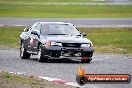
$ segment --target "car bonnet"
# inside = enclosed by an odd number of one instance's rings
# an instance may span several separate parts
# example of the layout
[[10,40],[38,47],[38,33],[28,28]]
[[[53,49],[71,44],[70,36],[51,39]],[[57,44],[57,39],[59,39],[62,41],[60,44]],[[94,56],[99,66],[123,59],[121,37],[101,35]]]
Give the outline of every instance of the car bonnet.
[[61,36],[57,35],[59,36],[45,36],[45,38],[41,37],[43,38],[41,38],[42,40],[46,38],[48,40],[52,42],[56,42],[67,43],[90,43],[91,41],[89,39],[80,37],[78,36]]

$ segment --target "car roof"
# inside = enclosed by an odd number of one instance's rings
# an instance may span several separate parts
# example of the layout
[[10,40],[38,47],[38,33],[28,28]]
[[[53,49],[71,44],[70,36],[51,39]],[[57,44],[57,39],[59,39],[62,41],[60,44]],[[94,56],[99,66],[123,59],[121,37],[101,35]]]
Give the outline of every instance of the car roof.
[[37,22],[37,24],[63,24],[72,25],[74,24],[69,23],[59,22]]

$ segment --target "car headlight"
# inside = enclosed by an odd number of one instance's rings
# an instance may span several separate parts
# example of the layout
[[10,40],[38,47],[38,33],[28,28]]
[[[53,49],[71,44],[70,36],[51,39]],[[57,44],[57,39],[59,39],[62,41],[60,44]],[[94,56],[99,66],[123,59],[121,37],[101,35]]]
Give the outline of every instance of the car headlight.
[[46,41],[48,42],[44,43],[44,46],[48,48],[52,45],[53,46],[62,46],[62,44],[57,42]]
[[81,47],[90,47],[90,43],[88,44],[82,44]]
[[94,45],[90,43],[87,44],[82,44],[81,47],[92,47]]
[[62,46],[62,44],[57,42],[51,42],[51,46],[52,45]]

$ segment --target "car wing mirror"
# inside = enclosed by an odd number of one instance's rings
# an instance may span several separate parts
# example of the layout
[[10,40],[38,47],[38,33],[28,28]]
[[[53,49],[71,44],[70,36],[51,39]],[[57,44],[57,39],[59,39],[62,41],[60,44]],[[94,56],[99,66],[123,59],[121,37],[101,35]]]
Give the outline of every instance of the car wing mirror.
[[29,29],[28,28],[24,28],[24,32],[28,32]]
[[84,32],[80,34],[84,35],[82,36],[87,36],[87,33]]

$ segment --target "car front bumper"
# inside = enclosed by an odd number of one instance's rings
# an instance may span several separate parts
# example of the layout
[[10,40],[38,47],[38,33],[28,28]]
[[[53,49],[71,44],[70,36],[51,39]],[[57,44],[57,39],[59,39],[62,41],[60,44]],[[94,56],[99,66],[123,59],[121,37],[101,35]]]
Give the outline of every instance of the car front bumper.
[[72,57],[70,56],[75,57],[92,57],[94,50],[93,48],[89,47],[82,47],[78,48],[74,47],[69,47],[55,46],[51,46],[47,48],[43,46],[42,49],[42,54],[46,55],[44,56],[55,57],[61,57],[59,56]]

